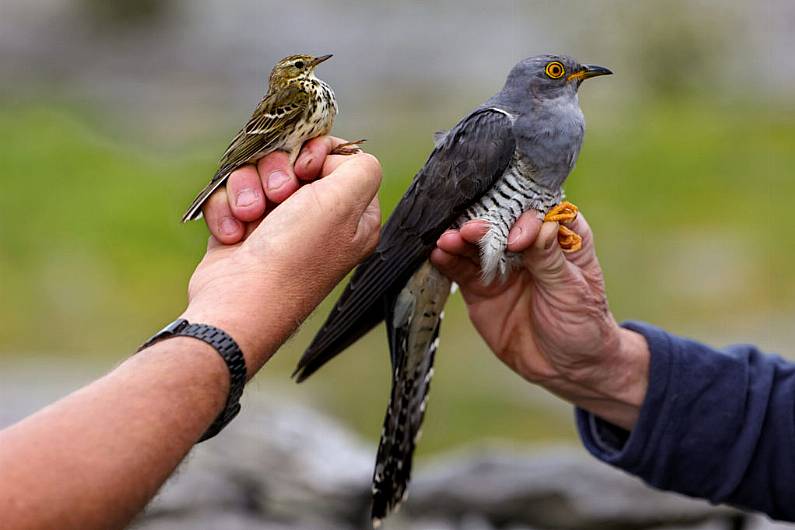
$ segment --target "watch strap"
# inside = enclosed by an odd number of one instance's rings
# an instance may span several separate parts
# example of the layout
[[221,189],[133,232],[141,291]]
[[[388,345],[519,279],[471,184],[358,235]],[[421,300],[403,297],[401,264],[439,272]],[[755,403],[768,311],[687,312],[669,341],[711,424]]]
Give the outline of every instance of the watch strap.
[[178,319],[168,325],[145,342],[137,351],[140,351],[162,340],[173,337],[182,336],[191,337],[202,341],[213,347],[222,358],[227,366],[230,376],[229,394],[224,409],[199,440],[199,443],[215,436],[239,413],[241,406],[239,402],[245,385],[247,373],[244,356],[234,339],[221,329],[206,324],[190,323],[185,319]]

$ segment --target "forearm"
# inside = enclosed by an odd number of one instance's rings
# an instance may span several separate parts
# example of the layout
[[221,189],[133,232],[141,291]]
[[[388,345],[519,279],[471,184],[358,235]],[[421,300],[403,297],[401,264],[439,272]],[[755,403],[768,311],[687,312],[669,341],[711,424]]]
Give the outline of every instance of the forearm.
[[157,344],[130,358],[106,376],[51,405],[0,433],[0,510],[4,529],[60,528],[100,529],[124,527],[157,491],[222,409],[228,392],[229,376],[223,360],[210,346],[192,338],[173,338]]

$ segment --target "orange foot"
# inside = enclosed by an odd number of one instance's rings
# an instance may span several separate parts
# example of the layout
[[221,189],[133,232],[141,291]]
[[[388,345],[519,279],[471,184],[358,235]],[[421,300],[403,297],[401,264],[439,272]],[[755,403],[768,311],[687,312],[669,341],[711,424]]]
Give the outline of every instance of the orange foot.
[[576,219],[578,212],[578,208],[573,204],[567,201],[563,201],[551,209],[544,217],[544,221],[549,221],[561,223],[558,233],[558,241],[563,251],[568,253],[575,252],[581,249],[582,245],[582,237],[564,225],[565,223],[569,223]]
[[364,143],[367,139],[363,139],[355,141],[344,143],[339,145],[332,150],[330,154],[335,155],[351,155],[359,153],[362,151],[358,144]]

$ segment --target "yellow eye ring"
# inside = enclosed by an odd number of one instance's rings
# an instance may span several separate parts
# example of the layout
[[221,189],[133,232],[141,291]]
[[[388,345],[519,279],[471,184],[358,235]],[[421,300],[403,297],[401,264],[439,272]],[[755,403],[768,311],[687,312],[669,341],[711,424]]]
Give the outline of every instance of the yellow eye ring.
[[547,64],[545,70],[547,76],[552,79],[558,79],[562,77],[565,73],[565,69],[562,63],[554,61]]

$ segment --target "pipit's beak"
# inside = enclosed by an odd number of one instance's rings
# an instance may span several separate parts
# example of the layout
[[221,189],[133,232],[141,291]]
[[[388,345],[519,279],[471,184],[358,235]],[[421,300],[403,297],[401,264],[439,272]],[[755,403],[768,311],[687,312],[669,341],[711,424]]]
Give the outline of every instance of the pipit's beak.
[[329,55],[325,55],[314,58],[311,64],[312,68],[323,62],[329,59],[334,55],[331,54],[327,54]]
[[574,80],[580,81],[594,77],[613,74],[613,72],[607,68],[596,65],[587,65],[582,65],[582,68],[576,72],[572,73],[568,78],[569,81]]

